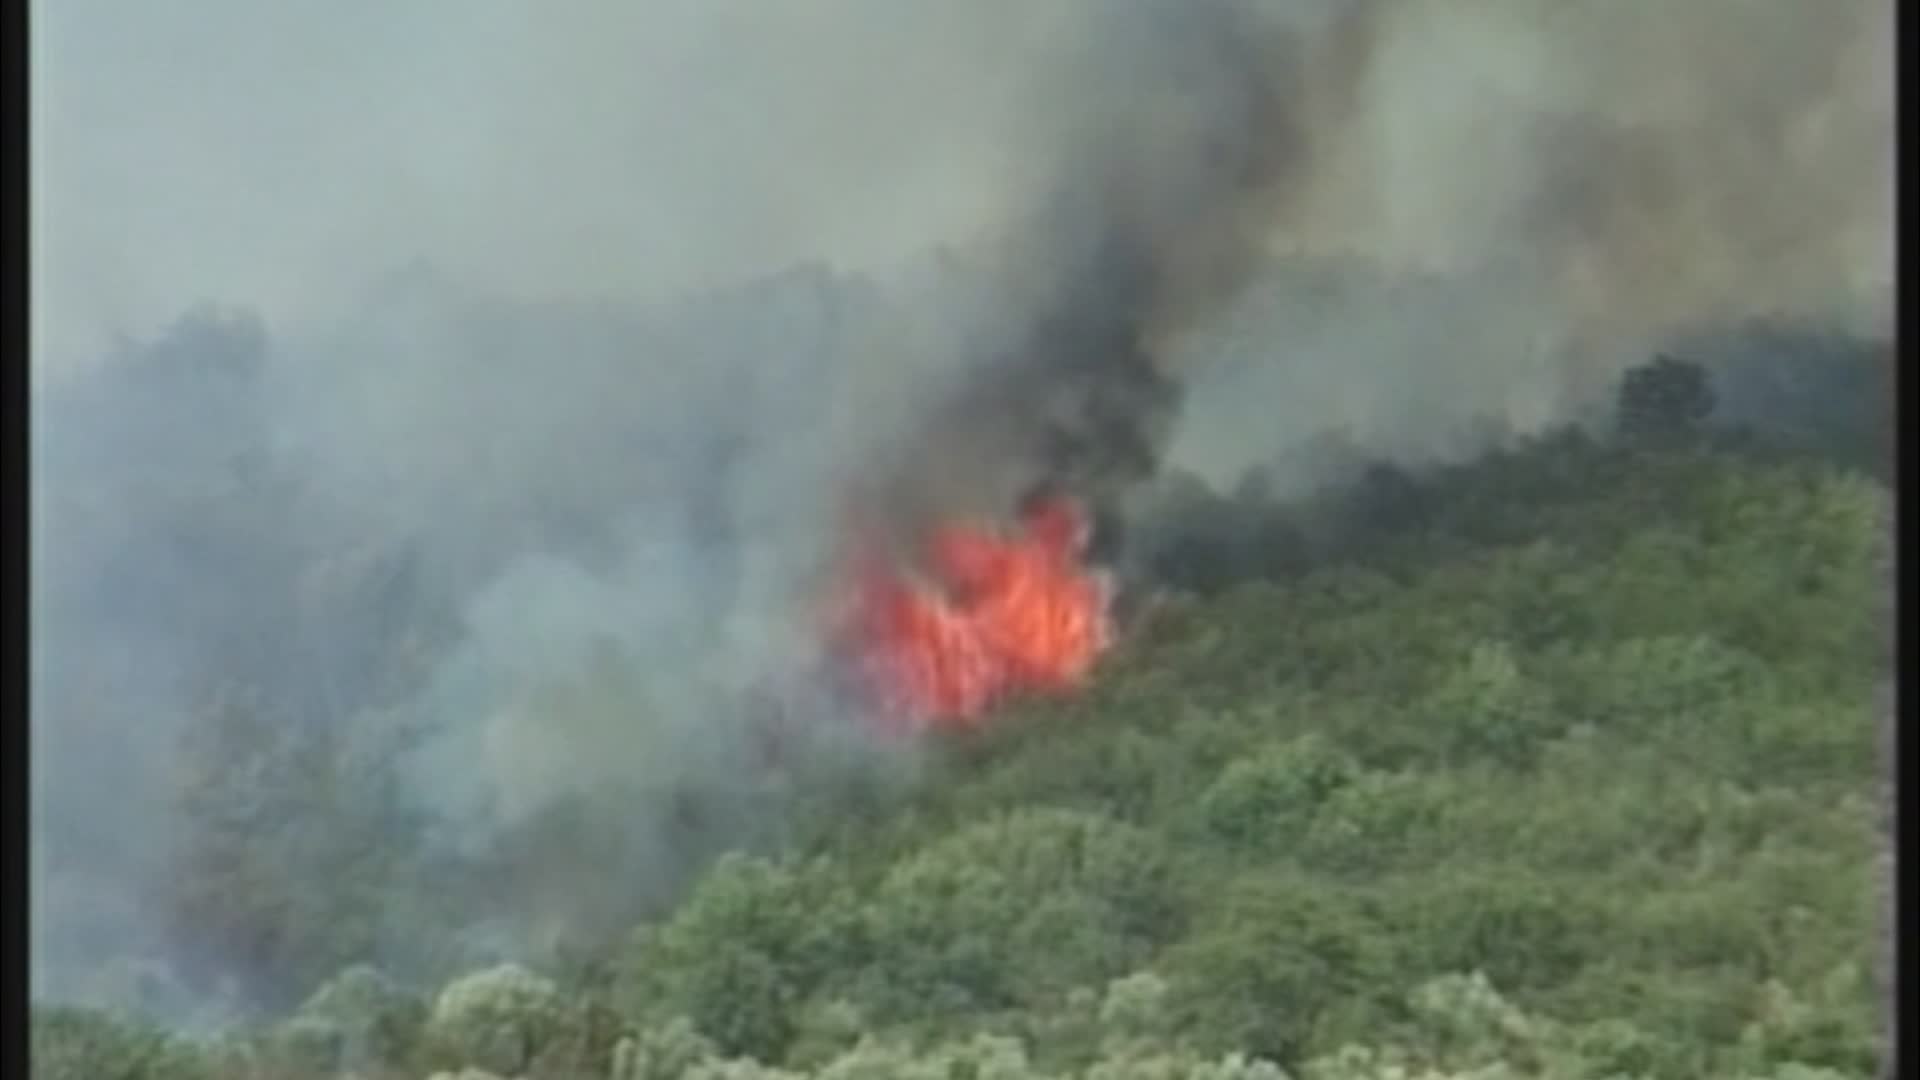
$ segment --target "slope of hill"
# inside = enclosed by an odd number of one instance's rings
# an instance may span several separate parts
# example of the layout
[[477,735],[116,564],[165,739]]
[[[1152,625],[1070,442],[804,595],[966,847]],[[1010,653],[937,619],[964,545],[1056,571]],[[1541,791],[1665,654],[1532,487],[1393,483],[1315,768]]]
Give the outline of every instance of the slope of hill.
[[1155,603],[1083,697],[1019,707],[983,736],[940,746],[925,780],[903,794],[842,787],[814,798],[777,854],[725,856],[678,907],[618,949],[544,975],[502,967],[423,992],[355,967],[284,1021],[212,1042],[184,1042],[93,1012],[42,1008],[33,1020],[37,1077],[420,1076],[464,1068],[538,1077],[1312,1077],[1865,1077],[1875,1069],[1876,686],[1883,676],[1882,609],[1891,497],[1877,481],[1821,459],[1670,433],[1618,443],[1562,433],[1405,483],[1387,519],[1352,500],[1338,530],[1259,579]]

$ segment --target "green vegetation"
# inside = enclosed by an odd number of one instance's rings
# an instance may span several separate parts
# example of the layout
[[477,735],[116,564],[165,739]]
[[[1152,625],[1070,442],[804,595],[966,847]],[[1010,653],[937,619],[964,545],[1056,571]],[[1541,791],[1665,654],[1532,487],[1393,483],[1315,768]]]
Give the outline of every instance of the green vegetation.
[[1777,452],[1700,430],[1706,389],[1664,367],[1628,383],[1634,418],[1615,440],[1563,433],[1427,475],[1375,480],[1404,486],[1390,516],[1353,492],[1262,520],[1298,540],[1306,522],[1336,522],[1258,576],[1155,604],[1084,696],[1017,707],[987,734],[943,747],[926,780],[890,802],[815,801],[778,854],[723,857],[673,911],[577,969],[540,975],[509,967],[468,976],[421,997],[358,968],[338,977],[282,1022],[213,1042],[183,1044],[96,1014],[44,1009],[34,1019],[35,1074],[43,1079],[136,1077],[473,1076],[652,1078],[1082,1078],[1086,1080],[1676,1077],[1818,1078],[1871,1076],[1880,1050],[1875,984],[1876,684],[1885,677],[1881,611],[1891,498],[1877,480],[1815,455]]

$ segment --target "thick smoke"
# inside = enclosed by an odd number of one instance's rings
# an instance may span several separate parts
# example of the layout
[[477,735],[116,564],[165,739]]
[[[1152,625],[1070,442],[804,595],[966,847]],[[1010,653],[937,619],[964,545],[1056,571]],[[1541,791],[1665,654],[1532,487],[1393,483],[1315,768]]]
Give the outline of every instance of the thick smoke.
[[1279,257],[1262,266],[1227,316],[1200,327],[1182,347],[1205,360],[1171,453],[1176,462],[1222,484],[1297,442],[1302,431],[1334,432],[1386,456],[1416,461],[1472,448],[1458,434],[1471,427],[1522,432],[1564,419],[1604,394],[1619,373],[1675,337],[1757,317],[1884,340],[1892,313],[1892,5],[1876,0],[1821,5],[1713,0],[1680,8],[1637,0],[1603,6],[1490,0],[1457,5],[1409,0],[1384,20],[1354,122],[1326,139],[1306,194],[1269,237]]
[[981,250],[972,269],[992,282],[1011,331],[966,368],[959,384],[910,435],[904,461],[890,476],[889,506],[896,521],[963,512],[1005,512],[1020,492],[1039,486],[1062,489],[1098,503],[1112,501],[1156,471],[1177,415],[1181,374],[1170,341],[1231,303],[1264,252],[1269,233],[1302,195],[1332,136],[1348,127],[1380,32],[1383,4],[1365,2],[1264,10],[1247,4],[1123,5],[1077,27],[1082,49],[1037,85],[1049,109],[1038,199]]
[[[343,852],[385,842],[405,856],[368,874],[377,898],[361,952],[417,970],[610,934],[667,901],[722,846],[778,842],[795,796],[911,776],[911,748],[876,748],[816,671],[814,615],[851,521],[911,531],[937,516],[1002,513],[1042,483],[1115,507],[1170,465],[1222,479],[1332,429],[1390,456],[1444,454],[1475,417],[1518,431],[1563,417],[1658,340],[1756,312],[1881,331],[1891,277],[1890,5],[1883,0],[1557,3],[1353,0],[921,5],[841,0],[792,9],[718,4],[168,5],[93,2],[36,12],[34,654],[35,992],[138,1000],[104,971],[131,957],[204,995],[263,961],[162,913],[184,875],[218,885],[230,853],[206,842],[207,803],[251,761],[282,761],[247,829],[288,840],[284,863],[248,871],[283,909],[336,919]],[[260,315],[171,314],[206,296],[248,305]],[[293,731],[319,750],[240,752]],[[100,363],[71,362],[117,332],[130,339]]]

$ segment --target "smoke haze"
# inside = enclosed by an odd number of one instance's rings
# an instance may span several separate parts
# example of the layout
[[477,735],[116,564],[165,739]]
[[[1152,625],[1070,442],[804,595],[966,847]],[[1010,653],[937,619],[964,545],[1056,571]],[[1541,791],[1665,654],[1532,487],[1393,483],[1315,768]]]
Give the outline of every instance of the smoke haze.
[[[774,841],[793,785],[910,776],[912,752],[852,738],[832,689],[807,678],[821,574],[855,511],[907,525],[958,511],[996,513],[1039,480],[1114,500],[1169,463],[1222,479],[1335,427],[1386,455],[1440,454],[1478,417],[1521,431],[1566,417],[1669,336],[1760,314],[1885,334],[1891,299],[1891,5],[1884,0],[1478,1],[935,3],[366,3],[77,0],[34,7],[34,992],[127,1000],[113,963],[140,959],[205,993],[235,962],[155,912],[199,844],[180,799],[194,731],[234,708],[351,744],[430,865],[460,881],[458,956],[611,932],[662,903],[721,845]],[[369,950],[409,937],[404,905],[389,905]],[[274,885],[294,897],[331,886],[312,868]]]

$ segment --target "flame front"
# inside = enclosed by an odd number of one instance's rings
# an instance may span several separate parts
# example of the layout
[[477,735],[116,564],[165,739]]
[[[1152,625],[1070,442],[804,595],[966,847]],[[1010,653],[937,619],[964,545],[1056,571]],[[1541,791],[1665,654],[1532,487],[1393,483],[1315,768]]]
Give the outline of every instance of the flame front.
[[1010,533],[973,523],[950,523],[933,532],[922,555],[927,573],[918,575],[869,551],[856,560],[851,577],[851,605],[843,631],[844,644],[882,717],[907,728],[971,726],[997,702],[1018,693],[1060,693],[1081,685],[1112,638],[1109,616],[1110,591],[1104,579],[1082,566],[1088,530],[1084,514],[1073,503],[1054,499],[1030,509]]

